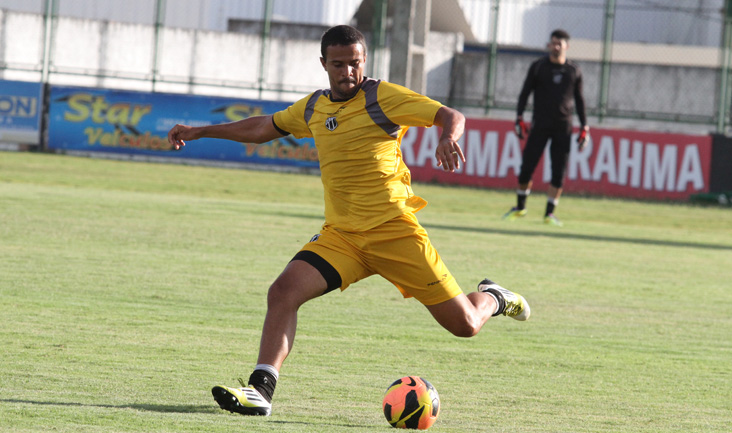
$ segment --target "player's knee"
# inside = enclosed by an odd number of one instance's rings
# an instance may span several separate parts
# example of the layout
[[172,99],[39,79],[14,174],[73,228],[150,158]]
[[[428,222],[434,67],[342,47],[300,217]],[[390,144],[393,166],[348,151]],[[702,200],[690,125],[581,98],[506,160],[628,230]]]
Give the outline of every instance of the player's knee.
[[288,284],[278,279],[269,287],[267,298],[267,303],[269,308],[278,307],[298,308],[304,301],[299,300],[297,296],[297,292],[292,284]]
[[529,173],[521,172],[518,177],[518,183],[521,184],[527,184],[531,181],[532,173]]
[[447,328],[452,334],[458,337],[468,338],[474,336],[478,334],[482,326],[481,322],[474,316],[469,314],[465,314],[460,318],[452,323],[450,327]]
[[550,184],[554,187],[559,189],[562,188],[565,175],[565,170],[564,166],[559,166],[561,167],[556,167],[552,169],[552,174]]

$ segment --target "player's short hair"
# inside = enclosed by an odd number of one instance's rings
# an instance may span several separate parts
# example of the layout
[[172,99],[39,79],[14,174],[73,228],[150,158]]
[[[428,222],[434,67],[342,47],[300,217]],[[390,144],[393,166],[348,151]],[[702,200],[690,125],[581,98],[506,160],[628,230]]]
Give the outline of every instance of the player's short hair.
[[568,32],[562,29],[555,29],[551,34],[551,38],[557,38],[557,39],[569,41],[570,37],[570,36]]
[[327,30],[323,35],[321,39],[321,54],[324,59],[326,58],[326,51],[328,46],[342,45],[346,46],[356,44],[361,44],[364,50],[366,50],[366,44],[365,39],[362,33],[354,27],[346,25],[338,25]]

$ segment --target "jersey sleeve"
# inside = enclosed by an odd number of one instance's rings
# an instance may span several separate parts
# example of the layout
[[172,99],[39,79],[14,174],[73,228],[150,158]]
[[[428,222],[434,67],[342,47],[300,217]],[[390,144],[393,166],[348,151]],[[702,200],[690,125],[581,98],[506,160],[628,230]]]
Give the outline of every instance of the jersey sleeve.
[[520,93],[517,105],[517,118],[522,116],[528,102],[528,99],[535,86],[535,80],[538,73],[538,69],[541,62],[535,61],[529,68]]
[[307,104],[313,94],[311,94],[296,102],[287,108],[273,114],[273,121],[276,129],[280,130],[280,132],[287,132],[298,138],[313,137],[305,118],[305,112]]
[[585,102],[583,92],[583,80],[581,70],[576,66],[576,76],[574,92],[575,106],[578,117],[580,121],[581,126],[584,127],[587,123],[585,108]]
[[437,112],[443,105],[439,102],[399,85],[387,82],[381,82],[378,89],[378,102],[385,115],[395,124],[403,126],[411,126],[428,127],[432,126]]

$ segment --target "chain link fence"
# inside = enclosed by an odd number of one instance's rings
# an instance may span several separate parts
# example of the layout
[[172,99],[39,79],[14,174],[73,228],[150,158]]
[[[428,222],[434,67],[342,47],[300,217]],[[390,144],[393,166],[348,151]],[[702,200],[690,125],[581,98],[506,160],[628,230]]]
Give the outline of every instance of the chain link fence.
[[[482,29],[486,44],[469,46],[456,58],[453,72],[456,77],[451,99],[453,104],[474,107],[484,106],[485,111],[514,108],[524,78],[531,62],[545,53],[545,46],[553,29],[566,29],[571,35],[568,57],[580,65],[584,78],[584,92],[588,113],[597,117],[601,122],[609,118],[621,118],[707,125],[724,129],[729,122],[729,97],[723,89],[723,83],[729,81],[722,54],[730,48],[724,45],[725,0],[678,0],[672,1],[650,0],[472,0],[471,5],[477,13],[483,12]],[[485,83],[479,83],[482,75]]]
[[[396,3],[412,0],[281,0],[128,0],[0,0],[0,78],[157,91],[208,93],[293,100],[314,87],[328,85],[317,62],[318,38],[325,28],[338,23],[355,23],[354,14],[370,8],[369,21],[357,23],[368,39],[383,54],[370,60],[382,62],[377,78],[388,78],[388,62],[399,61],[388,55],[392,29],[390,16]],[[455,107],[490,115],[501,110],[507,113],[514,109],[529,63],[543,54],[552,29],[563,28],[571,34],[569,57],[582,67],[587,111],[599,122],[615,119],[632,119],[702,125],[725,133],[729,125],[730,0],[430,0],[460,4],[470,32],[448,60],[427,71],[427,94]],[[425,53],[428,59],[436,44],[445,43],[447,30],[439,29]]]

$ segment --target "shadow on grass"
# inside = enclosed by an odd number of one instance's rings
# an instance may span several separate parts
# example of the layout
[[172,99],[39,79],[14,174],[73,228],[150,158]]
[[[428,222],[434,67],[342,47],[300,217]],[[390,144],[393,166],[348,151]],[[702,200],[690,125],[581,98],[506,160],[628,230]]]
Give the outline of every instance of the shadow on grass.
[[215,413],[220,412],[220,408],[210,405],[165,405],[143,404],[116,405],[94,404],[67,402],[37,401],[13,399],[0,399],[0,402],[6,403],[27,404],[31,405],[50,406],[77,407],[92,407],[118,409],[131,409],[154,412],[167,413]]
[[313,422],[297,421],[272,420],[271,423],[278,424],[292,424],[311,425],[316,424],[320,426],[324,425],[327,426],[343,427],[348,428],[357,428],[361,429],[366,428],[379,428],[383,426],[379,425],[379,426],[373,424],[369,425],[363,424],[359,425],[353,424],[346,424]]
[[[640,245],[649,245],[682,248],[695,248],[715,250],[723,250],[732,251],[732,245],[728,245],[655,239],[647,238],[638,238],[582,234],[572,233],[560,228],[553,228],[546,230],[533,231],[511,229],[478,227],[421,223],[427,229],[434,229],[481,233],[497,234],[511,236],[536,237],[542,236],[563,239],[569,239],[598,242],[605,242],[626,243]],[[316,219],[323,220],[323,216],[319,215],[300,213],[274,212],[256,212],[258,213],[278,216],[308,219]]]
[[732,251],[732,245],[727,245],[654,239],[646,238],[628,238],[612,236],[592,235],[557,231],[562,229],[556,229],[537,231],[485,228],[432,224],[421,224],[426,228],[483,233],[497,234],[513,236],[536,237],[542,236],[563,239],[569,239],[599,242],[610,242],[673,247],[684,248],[696,248],[718,250],[728,250]]
[[[144,404],[115,405],[97,404],[91,404],[71,402],[38,401],[14,399],[0,399],[0,402],[43,406],[80,407],[115,409],[132,409],[144,411],[163,413],[183,413],[181,414],[193,413],[235,415],[223,411],[214,405],[166,405]],[[295,424],[310,425],[314,422],[275,420],[267,420],[274,424]],[[366,425],[350,424],[327,423],[327,425],[349,428],[364,428]]]

